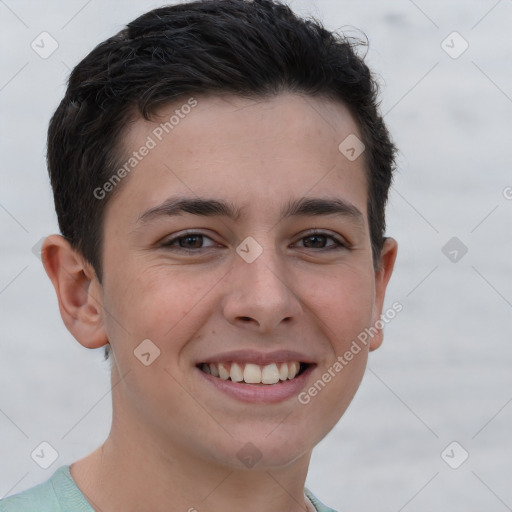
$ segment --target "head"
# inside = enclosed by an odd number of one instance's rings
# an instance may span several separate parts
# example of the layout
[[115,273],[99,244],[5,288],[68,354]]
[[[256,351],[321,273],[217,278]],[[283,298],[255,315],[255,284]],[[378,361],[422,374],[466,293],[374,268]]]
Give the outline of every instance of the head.
[[[213,358],[215,351],[230,351],[238,338],[245,337],[251,350],[259,342],[263,350],[272,350],[272,339],[288,350],[289,344],[303,335],[298,345],[302,354],[312,344],[313,367],[325,371],[362,331],[378,319],[397,250],[394,241],[385,237],[385,208],[393,171],[395,150],[377,106],[377,85],[357,49],[359,43],[325,30],[318,21],[298,19],[287,6],[271,0],[215,0],[177,4],[146,13],[97,47],[72,70],[66,94],[51,120],[48,135],[48,164],[62,239],[49,241],[43,249],[45,266],[55,285],[64,322],[79,341],[90,348],[113,347],[119,373],[132,368],[134,351],[145,338],[161,351],[154,363],[193,393],[196,384],[186,376],[191,362],[200,363],[202,348]],[[362,378],[365,360],[363,356],[325,393],[325,404],[338,405],[320,428],[297,444],[297,451],[322,438],[346,409]],[[325,219],[346,248],[343,256],[335,251],[305,255],[313,246],[292,256],[285,251],[303,227],[320,226]],[[171,253],[170,232],[202,224],[201,235],[215,242],[200,256]],[[306,203],[293,205],[302,214],[283,218],[282,211],[300,198],[339,197],[344,212],[336,222],[333,205]],[[168,214],[173,207],[166,198],[218,199],[217,204],[187,204],[182,210],[184,225]],[[235,250],[248,236],[260,255],[249,264]],[[365,149],[356,159],[348,158],[338,146],[350,136]],[[323,230],[316,239],[332,247],[335,242]],[[381,332],[369,344],[370,351],[382,341]],[[130,406],[141,413],[143,405],[135,400]],[[234,216],[225,215],[225,204],[232,206]],[[283,426],[281,441],[288,438]],[[137,380],[137,390],[146,386]],[[278,420],[278,409],[271,413]]]

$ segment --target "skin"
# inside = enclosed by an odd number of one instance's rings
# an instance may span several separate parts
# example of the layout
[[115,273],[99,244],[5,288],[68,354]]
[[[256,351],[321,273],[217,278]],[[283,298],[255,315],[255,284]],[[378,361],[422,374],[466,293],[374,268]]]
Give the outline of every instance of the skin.
[[[71,474],[96,511],[139,511],[143,496],[144,509],[153,511],[184,510],[270,512],[306,510],[303,490],[313,447],[334,427],[350,403],[363,377],[369,352],[382,344],[382,331],[306,406],[295,397],[275,404],[247,404],[226,395],[197,377],[196,362],[224,351],[248,348],[266,352],[282,348],[301,351],[317,363],[304,389],[312,385],[348,349],[357,335],[376,322],[382,312],[384,296],[396,257],[397,241],[387,238],[375,272],[366,210],[367,194],[363,155],[351,162],[337,148],[348,135],[360,133],[345,105],[325,99],[282,94],[260,101],[229,97],[197,97],[198,105],[135,168],[109,203],[104,220],[103,280],[100,285],[90,265],[58,235],[49,236],[43,247],[43,262],[58,295],[60,311],[67,328],[82,345],[93,350],[110,342],[114,356],[112,371],[113,424],[108,439],[93,454],[71,465]],[[142,213],[173,196],[228,200],[242,209],[239,220],[185,214],[136,223]],[[289,201],[306,197],[343,199],[362,212],[361,223],[344,215],[299,216],[280,219],[280,211]],[[127,156],[142,145],[161,120],[168,120],[179,104],[163,107],[154,123],[139,119],[127,128],[124,144]],[[144,339],[150,339],[162,352],[150,366],[144,366],[132,353]],[[251,235],[264,250],[253,263],[247,263],[235,252],[238,245]],[[249,441],[260,450],[262,458],[251,470],[243,465],[236,453]],[[175,242],[171,248],[161,245],[189,229],[209,238],[188,239],[188,253]],[[320,229],[325,237],[311,239],[310,229]],[[347,246],[338,248],[330,235],[345,241]]]

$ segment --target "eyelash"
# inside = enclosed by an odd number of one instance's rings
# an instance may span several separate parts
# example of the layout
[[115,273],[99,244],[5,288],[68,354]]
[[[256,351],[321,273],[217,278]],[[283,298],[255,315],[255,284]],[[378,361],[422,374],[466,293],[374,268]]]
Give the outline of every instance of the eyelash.
[[[303,240],[315,236],[321,236],[333,240],[335,244],[324,248],[308,248],[316,251],[324,251],[348,249],[350,246],[333,235],[322,231],[313,230],[300,238],[299,240]],[[162,244],[163,248],[175,249],[187,253],[197,253],[202,249],[209,249],[202,247],[195,249],[189,249],[182,247],[174,246],[175,243],[180,241],[189,237],[200,237],[207,238],[213,241],[210,237],[202,233],[192,231],[170,239]]]

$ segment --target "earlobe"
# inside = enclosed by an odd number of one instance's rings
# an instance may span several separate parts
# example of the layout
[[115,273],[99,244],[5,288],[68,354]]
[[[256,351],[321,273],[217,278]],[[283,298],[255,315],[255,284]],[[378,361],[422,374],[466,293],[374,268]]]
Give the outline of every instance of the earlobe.
[[[380,257],[379,266],[375,273],[375,296],[374,313],[372,326],[378,327],[380,318],[382,312],[386,289],[393,270],[396,259],[398,247],[396,240],[388,237],[384,242]],[[379,327],[378,333],[373,336],[370,342],[370,351],[377,349],[383,343],[383,330]]]
[[85,261],[83,257],[73,249],[67,240],[59,235],[49,235],[43,244],[41,254],[44,267],[46,272],[53,284],[57,295],[61,316],[65,325],[72,335],[86,348],[98,348],[108,343],[103,321],[103,312],[101,292],[101,286],[91,265]]

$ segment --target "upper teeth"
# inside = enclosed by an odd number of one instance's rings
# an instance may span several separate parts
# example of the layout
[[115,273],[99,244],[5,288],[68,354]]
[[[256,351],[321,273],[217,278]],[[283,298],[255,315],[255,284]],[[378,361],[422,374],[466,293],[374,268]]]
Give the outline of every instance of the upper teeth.
[[201,366],[202,371],[225,380],[230,379],[235,382],[242,382],[254,384],[262,383],[265,384],[272,384],[289,379],[293,379],[299,371],[300,367],[300,362],[294,362],[285,363],[273,363],[263,366],[251,363],[239,364],[235,362],[211,363],[203,363]]

